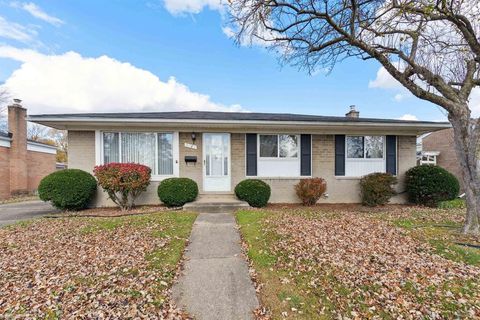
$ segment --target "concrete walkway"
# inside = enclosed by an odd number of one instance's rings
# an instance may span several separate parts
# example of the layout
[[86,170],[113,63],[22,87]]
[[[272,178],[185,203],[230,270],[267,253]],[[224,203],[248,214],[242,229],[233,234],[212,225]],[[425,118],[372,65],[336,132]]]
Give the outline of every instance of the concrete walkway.
[[2,204],[0,206],[0,227],[6,225],[12,224],[19,221],[24,220],[41,217],[47,214],[53,213],[58,211],[49,204],[39,200],[31,200],[33,201],[17,202],[18,203]]
[[183,308],[197,320],[207,319],[211,320],[220,319],[224,320],[253,319],[252,311],[258,307],[256,293],[248,273],[248,266],[241,254],[240,239],[233,214],[229,213],[203,213],[198,216],[193,228],[186,254],[185,270],[179,280],[173,288],[173,297],[178,306]]

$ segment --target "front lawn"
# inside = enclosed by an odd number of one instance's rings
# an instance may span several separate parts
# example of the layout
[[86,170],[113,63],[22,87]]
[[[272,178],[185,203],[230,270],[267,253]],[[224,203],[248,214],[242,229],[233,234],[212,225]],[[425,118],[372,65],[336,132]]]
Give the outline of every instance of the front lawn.
[[8,318],[26,319],[95,318],[129,318],[144,317],[155,318],[182,315],[169,303],[170,288],[173,281],[196,215],[192,213],[176,212],[162,212],[160,213],[112,218],[77,217],[53,219],[44,219],[26,222],[0,229],[0,314]]
[[462,236],[457,232],[462,220],[462,210],[440,210],[411,207],[388,207],[373,210],[360,207],[331,207],[306,209],[284,208],[239,211],[237,218],[252,266],[256,272],[256,280],[259,286],[261,303],[267,310],[266,314],[274,319],[326,319],[339,318],[362,319],[368,318],[401,319],[480,318],[480,250],[476,247],[479,239]]

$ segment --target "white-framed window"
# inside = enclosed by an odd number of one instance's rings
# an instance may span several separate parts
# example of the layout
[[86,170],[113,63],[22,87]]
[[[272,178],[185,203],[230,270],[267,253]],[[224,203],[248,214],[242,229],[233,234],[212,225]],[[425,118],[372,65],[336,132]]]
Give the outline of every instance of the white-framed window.
[[350,177],[360,177],[375,172],[386,172],[385,141],[385,136],[371,135],[352,135],[345,137],[345,176]]
[[257,176],[262,177],[300,177],[300,135],[290,134],[258,134],[257,149]]
[[419,164],[427,164],[436,165],[437,163],[437,158],[440,154],[440,152],[438,152],[432,151],[434,152],[428,151],[423,151],[425,152],[421,152],[419,156]]
[[259,158],[279,158],[283,159],[294,158],[299,158],[299,144],[300,140],[298,135],[284,134],[259,134]]
[[346,153],[347,159],[384,159],[384,136],[346,136]]
[[99,138],[100,152],[99,163],[104,164],[113,162],[128,163],[139,163],[150,167],[152,171],[152,180],[163,177],[178,176],[178,134],[171,132],[153,132],[105,131],[100,133]]

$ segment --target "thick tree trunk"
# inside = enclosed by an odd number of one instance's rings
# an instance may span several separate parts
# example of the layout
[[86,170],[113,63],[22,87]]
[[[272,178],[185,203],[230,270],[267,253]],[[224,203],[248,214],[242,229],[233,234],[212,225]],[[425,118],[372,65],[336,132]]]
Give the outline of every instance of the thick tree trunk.
[[480,129],[471,122],[469,111],[468,114],[456,115],[450,115],[449,119],[453,126],[455,147],[459,163],[461,167],[466,198],[467,210],[465,222],[463,229],[463,233],[480,235],[480,182],[479,177],[478,148]]

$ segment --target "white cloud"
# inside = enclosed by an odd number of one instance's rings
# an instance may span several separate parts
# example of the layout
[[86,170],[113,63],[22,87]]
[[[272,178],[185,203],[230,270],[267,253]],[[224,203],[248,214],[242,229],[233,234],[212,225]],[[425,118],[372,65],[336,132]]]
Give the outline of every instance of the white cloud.
[[[414,96],[396,80],[388,73],[384,67],[380,67],[378,71],[375,79],[369,82],[369,88],[374,88],[392,90],[397,92],[392,99],[398,102],[402,101],[406,98]],[[473,116],[478,117],[480,116],[480,87],[475,87],[472,91],[469,104]]]
[[191,91],[187,86],[177,81],[174,77],[170,77],[167,81],[163,81],[149,71],[138,68],[130,64],[105,56],[94,58],[84,57],[74,51],[58,55],[45,55],[35,51],[4,46],[0,46],[0,58],[8,58],[22,62],[21,66],[6,80],[5,85],[14,96],[22,99],[31,114],[40,113],[85,112],[113,112],[146,111],[187,110],[233,111],[243,111],[242,107],[238,105],[226,106],[212,101],[208,95]]
[[380,68],[377,72],[376,78],[373,80],[369,82],[369,88],[395,89],[404,89],[404,87],[396,80],[392,77],[384,67],[380,67]]
[[417,121],[419,120],[415,115],[409,114],[405,114],[400,117],[396,119],[400,120]]
[[400,93],[397,93],[394,97],[393,95],[393,100],[397,101],[398,102],[403,101],[401,100],[405,99],[405,95]]
[[204,8],[208,7],[209,9],[222,11],[222,0],[163,0],[165,8],[173,15],[178,15],[187,13],[196,14],[200,13]]
[[[286,54],[290,51],[287,45],[287,42],[273,41],[274,38],[281,37],[279,33],[264,29],[262,30],[256,30],[256,36],[250,36],[248,32],[244,32],[239,39],[239,44],[242,46],[257,46],[263,48],[272,48],[275,44],[276,51],[282,54]],[[238,31],[239,27],[238,26],[233,28],[229,26],[224,26],[226,27],[222,27],[222,31],[228,38],[232,39],[236,39]]]
[[25,3],[17,2],[13,2],[12,1],[11,6],[23,9],[34,17],[48,23],[58,27],[59,26],[65,23],[64,22],[64,21],[58,18],[48,14],[39,7],[39,6],[32,2]]
[[234,31],[231,27],[227,26],[226,27],[222,27],[222,30],[225,35],[229,38],[234,38],[236,36]]
[[18,41],[25,43],[31,42],[38,33],[34,30],[13,22],[7,20],[0,15],[0,37],[1,37]]

